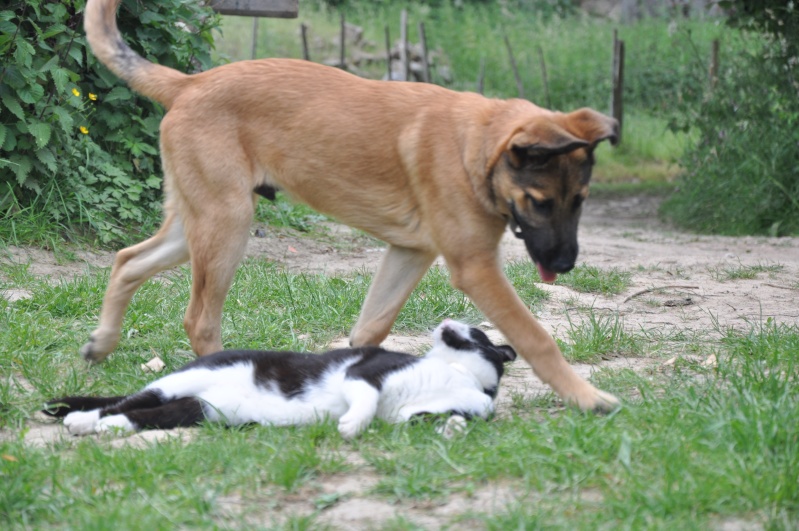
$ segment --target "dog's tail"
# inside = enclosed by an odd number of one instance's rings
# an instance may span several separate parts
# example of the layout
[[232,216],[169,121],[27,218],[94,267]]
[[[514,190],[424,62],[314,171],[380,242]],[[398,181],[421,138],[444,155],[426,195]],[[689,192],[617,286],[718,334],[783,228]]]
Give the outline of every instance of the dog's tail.
[[95,56],[114,73],[127,83],[137,92],[169,108],[177,96],[189,82],[190,76],[173,69],[150,62],[137,54],[123,41],[116,22],[116,12],[121,0],[89,0],[85,8],[84,17],[84,26],[88,41]]
[[42,412],[53,417],[63,417],[71,412],[78,411],[87,411],[111,406],[118,403],[126,398],[126,396],[106,397],[93,397],[71,396],[49,401],[45,405]]

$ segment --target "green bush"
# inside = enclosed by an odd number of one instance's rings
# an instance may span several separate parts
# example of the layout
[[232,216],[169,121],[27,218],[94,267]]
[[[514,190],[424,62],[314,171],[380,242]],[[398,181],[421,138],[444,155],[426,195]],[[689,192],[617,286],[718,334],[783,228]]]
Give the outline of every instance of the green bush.
[[[32,207],[50,222],[64,226],[89,225],[105,243],[122,237],[131,225],[139,225],[160,200],[161,171],[158,153],[158,128],[163,111],[157,104],[136,95],[95,59],[88,48],[82,26],[85,0],[16,0],[0,11],[0,56],[3,66],[0,72],[0,211],[7,220]],[[118,15],[119,28],[134,50],[150,60],[185,71],[211,67],[212,30],[218,26],[218,17],[197,0],[161,0],[154,2],[124,0]]]
[[[698,135],[699,142],[685,153],[682,165],[685,169],[676,192],[664,205],[663,212],[680,225],[695,231],[733,235],[756,234],[782,235],[799,233],[799,84],[796,70],[799,60],[795,53],[797,36],[788,37],[772,34],[749,34],[746,38],[750,52],[724,58],[726,66],[715,88],[698,107],[685,109],[682,116],[684,126],[691,126]],[[798,12],[786,13],[795,19],[787,24],[796,25]]]

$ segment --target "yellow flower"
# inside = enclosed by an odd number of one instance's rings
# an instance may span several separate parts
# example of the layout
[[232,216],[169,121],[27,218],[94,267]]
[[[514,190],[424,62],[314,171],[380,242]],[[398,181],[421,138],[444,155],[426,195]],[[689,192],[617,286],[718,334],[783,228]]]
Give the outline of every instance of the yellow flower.
[[80,92],[77,88],[73,88],[72,90],[72,94],[77,97],[78,97],[82,94]]
[[86,135],[89,133],[89,129],[85,126],[80,126],[80,128],[79,129],[82,134]]
[[88,96],[91,101],[96,101],[97,99],[97,95],[92,93],[89,93]]

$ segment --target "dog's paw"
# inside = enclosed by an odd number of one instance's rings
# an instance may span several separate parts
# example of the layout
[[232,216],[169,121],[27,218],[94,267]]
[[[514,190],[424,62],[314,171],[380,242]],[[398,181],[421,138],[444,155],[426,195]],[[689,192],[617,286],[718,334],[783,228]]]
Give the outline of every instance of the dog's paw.
[[101,334],[97,330],[90,335],[89,341],[82,346],[79,351],[82,357],[87,361],[91,363],[99,363],[103,362],[110,352],[113,351],[118,343],[118,335]]
[[95,432],[97,424],[100,418],[99,414],[99,410],[92,410],[90,411],[78,411],[70,413],[64,417],[64,425],[71,434],[76,435],[87,435]]
[[344,439],[352,439],[364,430],[369,423],[369,419],[355,416],[356,415],[344,415],[339,419],[338,430]]
[[462,415],[451,415],[445,423],[437,428],[436,432],[441,435],[446,439],[450,439],[465,432],[467,427],[467,421]]
[[107,353],[101,352],[93,338],[89,338],[91,339],[81,347],[79,351],[81,355],[87,362],[94,363],[101,363],[107,357]]
[[618,398],[611,394],[600,390],[597,390],[598,399],[591,411],[596,413],[607,414],[617,410],[621,408],[621,403]]
[[98,433],[106,432],[125,433],[136,431],[135,427],[126,416],[122,414],[112,415],[104,417],[97,422],[96,429]]
[[567,403],[575,406],[584,411],[602,414],[608,414],[620,408],[621,404],[619,400],[611,394],[595,388],[588,383],[587,388],[582,392],[576,394],[565,398]]

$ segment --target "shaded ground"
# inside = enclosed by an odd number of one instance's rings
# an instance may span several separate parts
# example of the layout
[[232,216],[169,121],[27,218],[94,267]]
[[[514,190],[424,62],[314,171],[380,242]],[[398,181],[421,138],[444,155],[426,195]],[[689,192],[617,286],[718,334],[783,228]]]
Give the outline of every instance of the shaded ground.
[[[799,238],[787,238],[698,236],[679,232],[657,220],[657,197],[593,198],[587,203],[580,235],[582,262],[605,269],[616,268],[632,273],[632,284],[622,295],[609,296],[581,294],[565,286],[540,285],[553,296],[538,316],[546,328],[563,339],[569,326],[567,316],[577,323],[589,313],[620,315],[627,330],[645,331],[657,346],[644,358],[614,358],[595,365],[575,365],[576,370],[586,378],[596,369],[626,367],[639,372],[659,367],[671,357],[691,354],[681,352],[683,342],[669,339],[677,334],[711,340],[727,327],[744,328],[767,319],[793,324],[799,321]],[[513,485],[493,484],[477,489],[471,498],[458,494],[437,505],[390,504],[367,493],[376,480],[369,467],[354,455],[354,472],[320,481],[297,495],[276,495],[266,509],[260,501],[232,495],[220,501],[226,515],[244,515],[247,521],[260,525],[292,515],[310,514],[316,510],[311,500],[337,493],[338,501],[322,511],[316,523],[328,523],[342,529],[365,529],[399,515],[427,528],[439,528],[466,511],[489,512],[511,502],[518,493]],[[383,251],[379,244],[345,227],[331,224],[328,236],[317,240],[286,231],[250,239],[247,254],[281,262],[290,270],[333,274],[375,269]],[[11,260],[29,264],[29,272],[57,279],[80,275],[89,268],[110,266],[112,253],[77,252],[75,262],[59,263],[51,253],[37,250],[10,248]],[[528,399],[549,391],[521,360],[512,365],[501,391],[497,414],[506,414],[510,400]],[[35,419],[24,439],[38,446],[66,436],[61,425]],[[131,444],[144,447],[164,437],[192,438],[191,429],[171,433],[152,431],[108,443],[114,445]],[[416,352],[428,345],[427,337],[390,336],[388,347]],[[523,244],[508,234],[503,242],[503,253],[508,259],[527,260]],[[760,529],[753,522],[719,521],[718,529]],[[23,290],[8,289],[2,295],[10,299],[28,296]],[[498,333],[485,323],[490,336],[501,341]],[[346,343],[342,337],[335,344]]]

